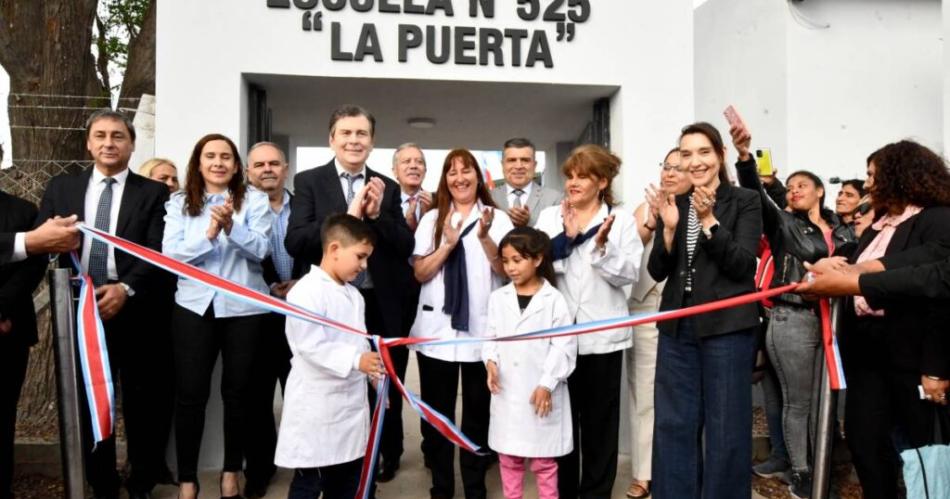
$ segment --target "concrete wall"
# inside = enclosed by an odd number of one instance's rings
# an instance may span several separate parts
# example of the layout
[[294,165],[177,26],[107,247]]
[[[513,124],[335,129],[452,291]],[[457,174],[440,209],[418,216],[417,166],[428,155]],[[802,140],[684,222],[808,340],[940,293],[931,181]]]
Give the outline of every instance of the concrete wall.
[[943,96],[943,50],[940,2],[933,0],[838,0],[821,2],[804,2],[800,8],[803,14],[819,22],[831,24],[828,29],[811,29],[804,23],[788,22],[788,69],[789,103],[788,124],[790,148],[789,167],[815,169],[825,175],[838,174],[844,177],[863,176],[867,154],[887,143],[910,136],[933,148],[943,149],[943,112],[940,104]]
[[[470,19],[467,2],[455,0],[455,17],[353,12],[349,7],[336,13],[323,10],[324,31],[318,33],[302,31],[300,9],[268,9],[264,1],[242,2],[207,0],[200,2],[161,2],[158,7],[157,88],[158,95],[156,153],[183,159],[199,136],[212,131],[224,133],[243,143],[244,139],[246,96],[242,75],[247,73],[376,78],[409,78],[466,81],[517,81],[609,85],[621,87],[612,100],[612,146],[628,166],[620,183],[623,191],[639,193],[647,180],[639,168],[656,165],[678,127],[692,117],[692,2],[688,0],[657,2],[594,2],[590,20],[576,26],[576,39],[569,43],[556,41],[555,24],[539,20],[528,22],[518,18],[514,2],[497,2],[494,19]],[[545,29],[553,52],[554,67],[470,66],[451,64],[438,65],[427,62],[423,48],[409,53],[409,63],[398,63],[398,23],[506,28]],[[385,62],[337,62],[330,59],[330,22],[342,22],[343,49],[353,50],[362,23],[376,23]],[[347,95],[340,99],[359,101],[359,95]],[[291,146],[307,142],[291,136]],[[677,67],[675,76],[668,78],[671,67]]]
[[698,118],[712,117],[725,133],[727,127],[720,111],[730,102],[736,104],[751,126],[755,146],[771,147],[780,172],[809,168],[824,177],[863,177],[865,158],[870,152],[888,142],[909,137],[942,151],[944,140],[942,99],[947,91],[943,77],[950,64],[944,57],[942,37],[945,31],[938,0],[831,0],[794,3],[759,0],[710,0],[696,11],[696,97]]
[[[788,103],[787,70],[785,63],[786,43],[786,8],[783,1],[747,0],[709,0],[695,11],[695,63],[696,119],[710,122],[718,127],[728,145],[728,125],[723,115],[724,109],[729,105],[735,106],[754,133],[754,146],[771,148],[775,164],[787,165],[788,146],[785,121]],[[730,164],[735,155],[729,150]]]
[[[658,164],[679,128],[694,117],[693,86],[692,0],[667,0],[662,2],[592,1],[591,19],[577,26],[574,42],[557,42],[555,24],[539,20],[524,22],[516,14],[516,2],[498,1],[494,19],[469,19],[467,1],[455,0],[455,17],[353,12],[349,7],[339,12],[323,11],[324,30],[319,33],[301,31],[301,11],[295,8],[284,10],[268,9],[264,1],[203,0],[199,2],[158,2],[156,154],[174,158],[186,158],[196,139],[209,132],[219,132],[234,138],[242,150],[246,148],[247,86],[243,74],[260,74],[494,82],[514,81],[559,84],[608,85],[620,88],[611,98],[611,148],[625,160],[622,176],[615,184],[618,195],[634,204],[642,199],[642,188],[656,177]],[[398,23],[546,30],[555,67],[528,67],[433,64],[426,61],[424,49],[409,53],[409,63],[398,63]],[[330,60],[331,21],[343,24],[343,48],[353,50],[362,24],[375,22],[385,61],[342,62]],[[201,465],[213,468],[220,463],[220,424],[207,424]],[[292,163],[296,147],[312,141],[307,137],[287,137]],[[209,421],[220,421],[220,406],[211,403],[208,414]],[[341,102],[360,102],[360,95],[340,95]],[[326,117],[316,119],[322,125]]]

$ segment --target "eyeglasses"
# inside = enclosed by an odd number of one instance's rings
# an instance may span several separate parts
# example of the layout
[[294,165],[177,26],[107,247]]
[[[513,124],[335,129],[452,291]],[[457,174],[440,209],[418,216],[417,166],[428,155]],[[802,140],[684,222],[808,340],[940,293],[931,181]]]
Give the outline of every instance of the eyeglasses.
[[689,167],[682,165],[673,165],[665,163],[660,163],[659,165],[664,173],[669,172],[674,170],[681,173],[685,173],[689,171]]

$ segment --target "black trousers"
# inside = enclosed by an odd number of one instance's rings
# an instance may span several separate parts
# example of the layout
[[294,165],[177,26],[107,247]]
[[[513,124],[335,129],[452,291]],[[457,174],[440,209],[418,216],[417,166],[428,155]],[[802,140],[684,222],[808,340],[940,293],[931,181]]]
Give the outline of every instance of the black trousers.
[[933,428],[936,405],[920,399],[917,387],[920,383],[920,375],[916,373],[902,372],[881,367],[877,368],[852,363],[852,367],[846,371],[848,386],[845,417],[847,441],[858,476],[866,499],[892,499],[897,497],[898,477],[901,472],[893,437],[895,427],[911,448],[924,446],[933,443]]
[[291,353],[285,336],[285,316],[272,313],[263,318],[259,364],[260,368],[252,381],[252,391],[248,411],[249,423],[252,430],[247,436],[246,447],[246,468],[245,473],[249,483],[268,485],[276,470],[274,462],[277,438],[277,430],[273,408],[274,392],[278,382],[283,394],[290,368]]
[[30,346],[7,338],[0,337],[0,499],[12,499],[12,479],[14,463],[14,446],[17,406],[25,376],[28,363]]
[[[158,335],[155,330],[154,312],[144,303],[131,298],[117,315],[104,323],[107,347],[113,382],[121,386],[116,392],[121,394],[122,408],[127,444],[127,454],[130,472],[126,485],[130,490],[138,492],[150,491],[155,485],[156,474],[163,466],[169,426],[167,419],[172,401],[167,375],[171,361],[167,335]],[[93,440],[85,388],[81,378],[79,382],[80,423],[87,479],[97,496],[116,497],[121,482],[116,467],[115,435],[96,445]],[[77,352],[77,368],[81,368]]]
[[[404,451],[404,436],[402,416],[403,399],[396,388],[391,387],[388,396],[389,404],[384,417],[382,434],[380,438],[380,446],[381,466],[397,466]],[[366,324],[368,332],[386,337],[399,336],[408,336],[408,329],[405,334],[395,335],[387,334],[387,325],[378,304],[374,289],[360,289],[366,306]],[[398,347],[390,350],[392,360],[400,380],[404,381],[408,363],[409,353],[407,347]],[[376,390],[369,390],[370,411],[372,411],[376,402]]]
[[215,319],[212,307],[202,316],[176,305],[173,317],[173,344],[175,360],[176,409],[175,422],[179,482],[197,482],[197,465],[204,426],[206,405],[210,394],[210,383],[214,366],[220,352],[222,359],[222,380],[220,389],[224,404],[224,472],[237,472],[243,469],[245,436],[256,430],[248,425],[248,408],[251,397],[252,381],[259,367],[257,362],[264,332],[262,325],[267,314]]
[[578,355],[575,369],[568,380],[573,428],[574,451],[558,459],[558,485],[560,498],[610,498],[617,470],[619,434],[620,396],[623,350],[604,354]]
[[[476,444],[487,449],[490,403],[490,393],[487,387],[487,372],[482,362],[449,362],[417,354],[420,374],[421,396],[424,401],[453,422],[455,418],[459,378],[461,371],[462,395],[462,418],[461,431]],[[422,428],[431,465],[433,485],[431,491],[432,496],[452,497],[454,492],[454,458],[455,446],[427,423],[423,423]],[[480,456],[461,450],[459,460],[466,499],[484,499],[486,495],[485,476],[490,460],[488,456]]]
[[353,499],[358,491],[361,471],[363,463],[363,457],[351,462],[316,468],[295,469],[288,494],[288,499],[315,499],[319,498],[328,499]]

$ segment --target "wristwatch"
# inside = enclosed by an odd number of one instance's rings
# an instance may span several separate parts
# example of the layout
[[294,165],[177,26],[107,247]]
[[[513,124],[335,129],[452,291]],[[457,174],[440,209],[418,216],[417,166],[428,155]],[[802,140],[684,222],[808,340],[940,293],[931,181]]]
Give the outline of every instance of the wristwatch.
[[703,228],[702,231],[704,235],[707,239],[711,239],[720,226],[719,222],[716,222],[716,223],[712,225],[708,228]]

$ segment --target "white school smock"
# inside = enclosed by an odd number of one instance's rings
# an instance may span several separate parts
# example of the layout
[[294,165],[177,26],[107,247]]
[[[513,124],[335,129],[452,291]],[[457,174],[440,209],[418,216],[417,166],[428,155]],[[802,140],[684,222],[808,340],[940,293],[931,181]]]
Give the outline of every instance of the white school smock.
[[[643,248],[636,226],[635,218],[624,209],[614,209],[609,212],[604,202],[599,211],[581,232],[586,232],[603,221],[610,213],[615,217],[603,254],[596,248],[595,236],[575,248],[568,257],[554,262],[558,290],[563,294],[575,323],[579,323],[628,316],[627,299],[630,285],[636,285]],[[579,354],[604,354],[632,347],[632,329],[627,327],[578,336]],[[540,214],[535,228],[548,234],[552,239],[563,232],[563,221],[560,205],[544,209]]]
[[[571,336],[547,339],[485,343],[482,352],[484,362],[492,360],[498,365],[500,392],[491,396],[488,443],[490,448],[500,453],[520,457],[554,457],[566,455],[573,449],[571,408],[567,379],[575,367],[577,352],[577,337]],[[498,337],[568,325],[573,322],[563,296],[545,280],[542,288],[533,296],[525,311],[521,312],[514,284],[509,284],[492,293],[489,304],[489,336]],[[551,390],[552,409],[543,419],[536,414],[530,400],[531,394],[539,385]]]
[[[488,325],[488,300],[491,292],[502,284],[501,278],[492,271],[490,263],[478,238],[478,221],[484,208],[479,202],[462,223],[462,231],[474,221],[476,226],[460,241],[465,247],[469,310],[469,332],[456,331],[451,324],[451,315],[443,312],[444,300],[444,268],[440,268],[437,274],[427,282],[422,283],[415,321],[410,332],[410,337],[433,337],[441,339],[449,339],[471,337],[485,337]],[[481,362],[481,344],[430,346],[422,344],[411,348],[429,357],[449,362]],[[416,230],[413,258],[430,254],[436,249],[433,239],[438,211],[434,209],[424,215]],[[514,227],[504,210],[494,209],[494,219],[488,235],[497,244]]]
[[[370,422],[367,392],[367,376],[358,369],[359,357],[370,350],[368,339],[287,316],[286,335],[292,355],[290,372],[287,380],[275,458],[275,465],[291,469],[321,467],[350,462],[364,455],[368,439]],[[338,284],[318,266],[312,266],[310,272],[300,279],[287,296],[287,301],[358,329],[365,329],[364,319],[365,305],[358,289],[349,284]]]

